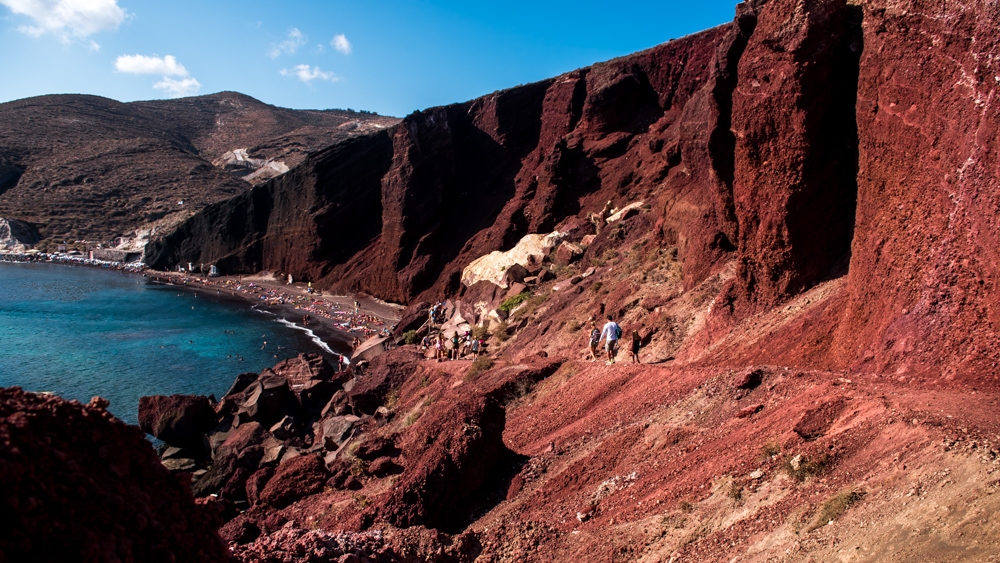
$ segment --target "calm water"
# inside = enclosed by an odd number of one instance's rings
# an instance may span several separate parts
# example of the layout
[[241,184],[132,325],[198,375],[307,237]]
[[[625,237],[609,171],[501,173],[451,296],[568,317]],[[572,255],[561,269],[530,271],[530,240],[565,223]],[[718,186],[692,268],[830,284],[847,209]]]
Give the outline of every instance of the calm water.
[[258,372],[300,352],[324,352],[309,334],[284,325],[274,316],[257,311],[242,303],[223,303],[172,287],[149,282],[143,277],[114,271],[46,264],[0,264],[0,387],[19,386],[29,391],[48,392],[85,402],[97,394],[111,401],[109,410],[127,423],[136,424],[138,400],[143,395],[193,394],[222,396],[240,372]]

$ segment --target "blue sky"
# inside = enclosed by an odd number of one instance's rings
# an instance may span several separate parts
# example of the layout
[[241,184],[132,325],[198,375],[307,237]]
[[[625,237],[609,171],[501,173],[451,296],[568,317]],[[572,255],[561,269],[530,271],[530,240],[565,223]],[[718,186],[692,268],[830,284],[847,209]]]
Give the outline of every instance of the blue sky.
[[44,94],[86,93],[127,101],[207,94],[227,90],[238,91],[277,106],[304,109],[353,108],[400,116],[429,107],[468,100],[497,90],[542,79],[633,52],[733,20],[736,0],[674,1],[509,1],[492,3],[433,0],[296,1],[88,0],[0,0],[0,102]]

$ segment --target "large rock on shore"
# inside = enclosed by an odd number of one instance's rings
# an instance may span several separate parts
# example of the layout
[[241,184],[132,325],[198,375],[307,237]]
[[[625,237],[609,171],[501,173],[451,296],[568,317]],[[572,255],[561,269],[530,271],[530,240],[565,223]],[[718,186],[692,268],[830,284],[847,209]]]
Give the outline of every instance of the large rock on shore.
[[378,407],[383,405],[390,390],[399,386],[408,374],[407,370],[413,363],[423,359],[422,355],[410,348],[397,348],[379,355],[373,358],[363,377],[359,378],[357,382],[349,393],[350,403],[355,413],[373,414]]
[[292,459],[280,465],[273,476],[260,494],[260,500],[276,508],[282,508],[304,497],[321,491],[329,475],[324,463],[323,458],[317,455],[304,455]]
[[142,430],[171,445],[201,450],[206,449],[205,434],[218,424],[217,414],[205,396],[173,395],[171,396],[148,396],[140,398],[138,410],[139,426]]
[[215,532],[219,524],[208,512],[195,505],[190,490],[163,467],[142,431],[119,421],[105,410],[108,401],[94,398],[88,406],[54,397],[22,392],[19,388],[0,389],[0,561],[172,561],[213,562],[229,560],[228,551]]
[[338,381],[342,383],[346,379],[346,374],[337,371],[322,355],[301,353],[297,357],[287,359],[279,363],[272,368],[273,372],[285,378],[293,391],[313,380],[328,381]]
[[250,385],[245,392],[245,398],[239,413],[246,413],[249,419],[259,422],[268,428],[286,416],[298,416],[301,411],[301,406],[289,387],[287,380],[282,376],[272,373],[265,373],[255,382]]
[[505,412],[501,403],[488,396],[477,396],[457,403],[453,406],[428,413],[427,420],[420,420],[415,431],[410,433],[402,448],[406,455],[405,465],[410,469],[402,473],[386,497],[382,498],[373,511],[376,518],[400,527],[423,525],[451,533],[459,530],[467,523],[472,507],[489,492],[490,478],[516,457],[504,444],[502,435],[505,424]]

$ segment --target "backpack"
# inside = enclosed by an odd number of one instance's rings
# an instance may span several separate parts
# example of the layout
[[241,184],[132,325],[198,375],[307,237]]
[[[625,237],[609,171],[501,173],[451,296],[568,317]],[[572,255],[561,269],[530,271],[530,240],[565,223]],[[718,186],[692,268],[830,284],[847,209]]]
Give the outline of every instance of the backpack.
[[616,323],[615,322],[614,329],[615,335],[615,339],[621,339],[623,332],[622,333],[622,328]]
[[590,340],[593,344],[599,342],[601,333],[598,329],[594,328],[591,332]]

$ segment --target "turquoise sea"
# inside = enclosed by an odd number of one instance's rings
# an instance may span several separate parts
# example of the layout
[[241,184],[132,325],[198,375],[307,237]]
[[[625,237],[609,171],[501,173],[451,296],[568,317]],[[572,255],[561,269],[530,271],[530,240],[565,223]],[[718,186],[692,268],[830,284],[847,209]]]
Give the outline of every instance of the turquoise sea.
[[19,386],[28,391],[49,392],[86,403],[96,394],[110,400],[109,410],[127,423],[136,424],[139,397],[146,395],[190,394],[223,396],[239,372],[258,372],[300,352],[329,353],[313,335],[287,325],[272,314],[259,311],[242,301],[220,301],[172,286],[152,282],[141,276],[110,270],[40,263],[34,264],[0,263],[0,387]]

